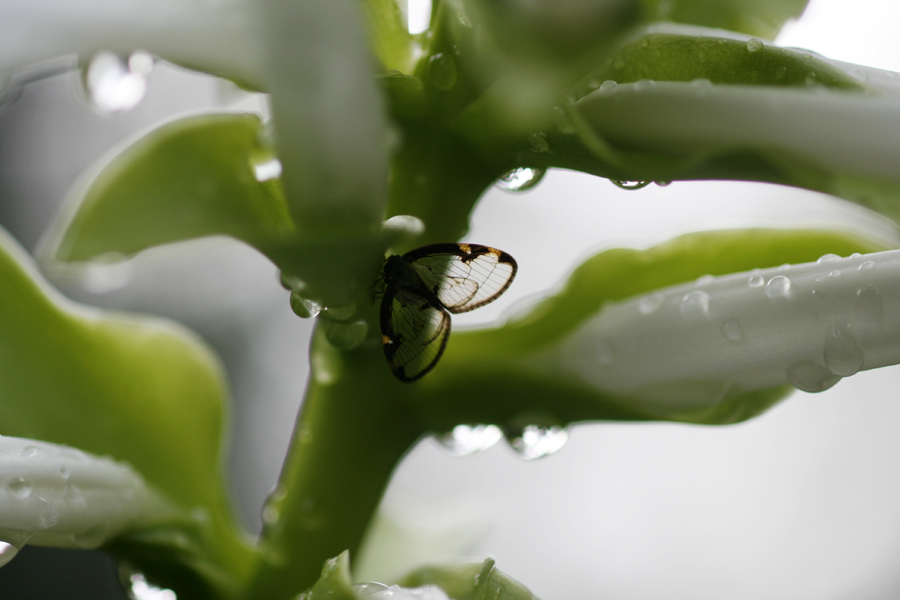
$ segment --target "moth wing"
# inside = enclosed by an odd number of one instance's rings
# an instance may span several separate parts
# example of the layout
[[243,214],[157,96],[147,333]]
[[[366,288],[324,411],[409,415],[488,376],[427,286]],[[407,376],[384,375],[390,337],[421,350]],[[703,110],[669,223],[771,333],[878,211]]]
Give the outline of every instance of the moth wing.
[[496,299],[510,286],[517,272],[517,264],[513,257],[499,249],[475,244],[445,243],[421,247],[404,255],[426,287],[437,297],[446,309],[452,313],[466,312],[485,305]]
[[412,382],[422,377],[432,369],[440,358],[446,346],[451,328],[450,314],[423,296],[398,289],[388,288],[384,294],[381,306],[380,319],[383,347],[390,369],[397,378],[405,382]]

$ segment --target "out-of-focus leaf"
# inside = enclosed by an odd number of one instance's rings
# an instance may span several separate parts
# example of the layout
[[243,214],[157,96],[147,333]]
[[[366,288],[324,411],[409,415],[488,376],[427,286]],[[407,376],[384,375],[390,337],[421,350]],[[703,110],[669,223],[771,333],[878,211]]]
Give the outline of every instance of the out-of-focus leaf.
[[205,584],[223,590],[233,589],[251,566],[247,549],[234,526],[224,489],[220,461],[224,405],[227,394],[220,365],[207,347],[188,330],[163,319],[106,313],[73,304],[48,287],[15,242],[4,233],[0,235],[0,371],[3,401],[0,407],[0,434],[49,441],[128,462],[155,488],[191,518],[159,526],[154,544],[189,557],[188,561],[204,571]]
[[445,591],[453,600],[481,600],[489,598],[493,600],[537,600],[536,596],[523,585],[496,568],[494,559],[488,559],[481,563],[477,563],[447,566],[430,566],[421,568],[406,576],[398,583],[405,587],[420,587],[426,585],[436,585]]
[[45,256],[53,260],[67,262],[85,261],[105,255],[127,256],[156,245],[213,235],[228,235],[252,244],[260,240],[288,237],[295,228],[278,181],[279,167],[273,151],[262,142],[262,125],[254,115],[220,114],[190,117],[162,126],[119,153],[107,164],[79,185],[69,202],[66,214],[49,236]]
[[396,0],[364,0],[361,5],[368,21],[369,33],[375,53],[380,59],[386,70],[397,70],[408,74],[413,67],[412,59],[415,42],[410,34]]
[[646,8],[648,18],[652,20],[664,20],[736,31],[773,40],[787,20],[800,17],[809,0],[642,0]]

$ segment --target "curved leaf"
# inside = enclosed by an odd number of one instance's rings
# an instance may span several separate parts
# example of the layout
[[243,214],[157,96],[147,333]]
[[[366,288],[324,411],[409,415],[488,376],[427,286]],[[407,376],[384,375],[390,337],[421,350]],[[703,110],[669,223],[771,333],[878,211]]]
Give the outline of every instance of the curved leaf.
[[679,23],[691,24],[736,31],[773,40],[787,20],[800,17],[809,0],[642,0],[651,19],[673,21]]
[[5,232],[0,234],[0,377],[3,382],[3,401],[0,410],[0,434],[49,441],[129,463],[174,505],[192,516],[158,526],[153,546],[174,549],[205,572],[206,583],[226,591],[238,584],[250,566],[248,550],[233,524],[223,485],[220,460],[224,404],[227,393],[219,362],[199,339],[179,325],[160,319],[108,313],[75,305],[50,288],[35,271],[27,256]]

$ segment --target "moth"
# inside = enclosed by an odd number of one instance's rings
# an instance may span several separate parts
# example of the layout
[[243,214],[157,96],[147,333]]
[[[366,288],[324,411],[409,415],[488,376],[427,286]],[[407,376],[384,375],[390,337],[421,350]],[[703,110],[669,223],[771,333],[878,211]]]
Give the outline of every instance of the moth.
[[383,272],[384,290],[380,310],[380,325],[384,352],[392,373],[402,382],[412,382],[424,376],[435,366],[445,349],[451,329],[451,314],[467,312],[492,302],[505,292],[512,282],[517,272],[517,263],[511,255],[495,248],[475,244],[455,243],[441,243],[421,247],[402,255],[393,255],[386,259]]

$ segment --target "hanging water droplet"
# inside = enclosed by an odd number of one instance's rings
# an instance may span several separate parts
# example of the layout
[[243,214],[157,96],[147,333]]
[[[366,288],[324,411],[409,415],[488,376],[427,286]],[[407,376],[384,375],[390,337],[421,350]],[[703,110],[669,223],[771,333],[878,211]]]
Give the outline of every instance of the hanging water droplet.
[[643,297],[638,302],[638,310],[643,314],[650,314],[655,312],[660,308],[661,308],[665,301],[665,296],[662,294],[657,292]]
[[618,180],[610,179],[611,182],[618,187],[627,190],[635,190],[640,189],[649,185],[653,181],[634,181]]
[[822,256],[816,261],[819,264],[836,261],[842,258],[838,255],[830,253]]
[[295,290],[291,292],[290,299],[290,306],[294,313],[301,318],[307,319],[317,316],[321,310],[319,304],[311,300],[306,299],[300,295],[299,291]]
[[783,298],[788,298],[790,295],[791,282],[789,278],[784,276],[779,275],[771,278],[766,286],[766,294],[770,299]]
[[7,489],[16,497],[22,499],[28,498],[32,492],[33,486],[30,482],[20,477],[18,477],[10,480],[7,484]]
[[451,454],[457,456],[464,456],[492,448],[504,435],[498,426],[478,424],[480,425],[457,425],[450,431],[436,438],[441,445]]
[[816,393],[824,391],[834,386],[842,378],[834,375],[829,369],[810,362],[802,362],[792,365],[786,369],[786,374],[787,378],[792,385],[800,390],[812,393]]
[[365,320],[360,320],[350,323],[344,323],[328,320],[321,321],[325,336],[331,345],[337,348],[348,350],[359,347],[363,343],[368,332],[368,325]]
[[723,337],[727,340],[735,343],[740,342],[743,338],[743,331],[738,319],[728,319],[720,326],[720,331]]
[[153,66],[153,58],[145,52],[134,52],[125,63],[114,53],[102,52],[94,56],[88,67],[85,79],[85,83],[91,102],[98,110],[109,114],[127,111],[138,104],[146,92],[146,80]]
[[529,135],[528,140],[531,150],[536,153],[545,153],[549,152],[549,144],[544,133],[536,132]]
[[710,297],[708,293],[700,290],[695,290],[684,295],[680,305],[680,310],[683,317],[687,320],[696,320],[708,316],[710,303]]
[[763,277],[759,275],[753,275],[748,280],[748,286],[751,288],[756,288],[761,287],[766,283]]
[[455,59],[452,55],[444,53],[439,53],[432,56],[428,61],[427,76],[429,83],[436,88],[443,91],[447,91],[453,88],[457,82],[458,74],[458,67]]
[[536,186],[542,180],[547,170],[543,168],[520,167],[510,171],[501,177],[497,182],[497,187],[509,191],[514,191],[519,192],[528,190]]
[[511,448],[523,458],[529,460],[540,458],[553,454],[565,445],[568,435],[565,429],[555,426],[529,425],[515,430],[508,430],[506,436]]
[[129,577],[129,592],[131,597],[135,600],[177,600],[177,596],[173,590],[158,587],[148,582],[142,573],[136,572]]
[[753,38],[746,42],[746,47],[749,52],[756,52],[762,49],[764,45],[762,41],[756,38]]
[[861,271],[865,271],[876,268],[876,263],[873,261],[865,261],[859,265],[858,270]]
[[606,93],[610,92],[615,89],[618,85],[616,81],[612,80],[604,80],[600,85],[598,90],[602,93]]
[[861,370],[864,364],[865,356],[855,339],[847,324],[832,323],[827,330],[824,345],[824,359],[826,367],[835,375],[842,377],[852,376]]
[[669,180],[662,180],[658,181],[654,181],[655,184],[660,187],[664,187],[669,186],[672,182]]
[[854,312],[857,318],[864,325],[868,327],[876,327],[882,324],[884,317],[884,303],[881,294],[876,286],[868,286],[858,290],[856,300],[854,304]]

